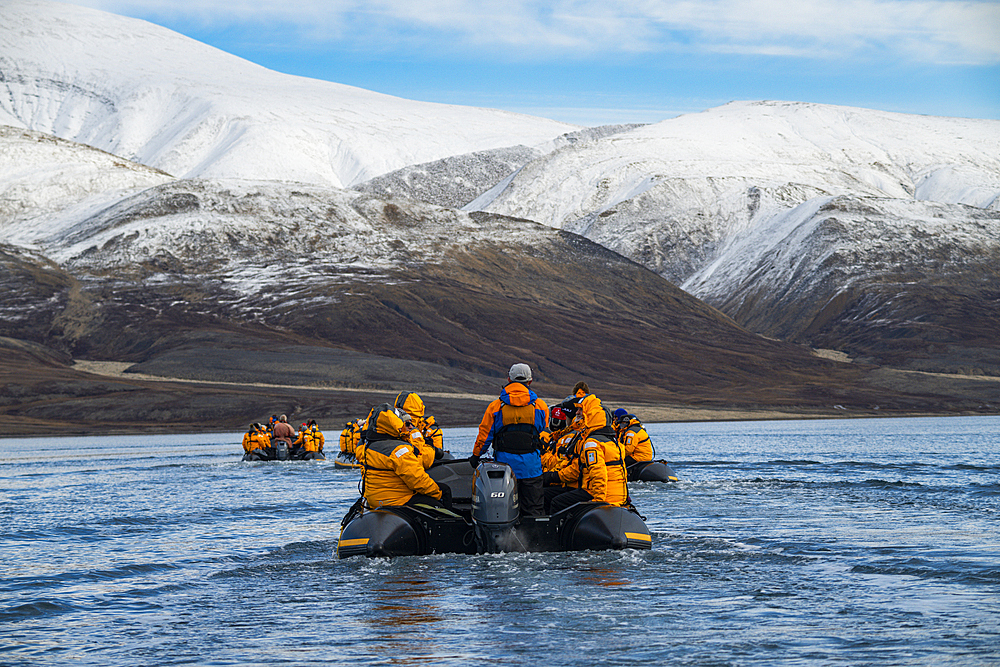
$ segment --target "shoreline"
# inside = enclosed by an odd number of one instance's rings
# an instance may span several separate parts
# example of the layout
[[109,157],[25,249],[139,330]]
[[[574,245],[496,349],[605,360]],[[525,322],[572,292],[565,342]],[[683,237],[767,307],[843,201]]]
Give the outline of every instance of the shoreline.
[[[246,417],[232,417],[240,411],[229,410],[223,421],[204,414],[190,419],[189,398],[179,406],[153,404],[145,409],[167,411],[167,419],[144,421],[142,411],[123,413],[121,419],[89,419],[76,412],[50,415],[0,412],[0,439],[25,438],[243,432],[248,421],[276,411],[301,416],[315,414],[328,435],[339,433],[342,417],[312,412],[317,409],[329,411],[331,405],[339,405],[339,411],[354,419],[393,390],[368,387],[329,385],[304,385],[181,378],[126,372],[133,364],[125,362],[77,360],[67,367],[71,372],[129,384],[162,387],[166,395],[185,395],[210,398],[218,391],[246,397]],[[1000,415],[1000,400],[991,397],[978,405],[940,404],[941,410],[888,408],[876,406],[783,406],[724,404],[706,402],[676,403],[605,399],[608,408],[623,407],[647,424],[668,423],[931,417]],[[483,410],[498,394],[492,393],[426,391],[418,388],[417,392],[426,399],[434,399],[428,409],[446,429],[477,427]],[[1000,383],[1000,376],[953,376],[917,371],[880,369],[881,381],[889,385],[961,380],[982,387]],[[105,402],[114,395],[97,393],[94,400]],[[541,396],[549,404],[558,403],[563,398]],[[287,405],[286,409],[270,409],[267,403]],[[300,404],[294,398],[297,393],[307,400]],[[52,400],[43,397],[38,404],[43,406]],[[57,374],[50,381],[60,381]]]
[[[809,411],[786,411],[771,409],[705,408],[637,404],[630,412],[639,414],[643,424],[682,423],[784,421],[800,420],[805,421],[831,420],[996,417],[1000,414],[971,412],[959,413],[933,413],[929,412],[895,413],[887,411],[880,413],[857,413],[848,411],[836,413]],[[116,425],[77,427],[62,427],[48,423],[33,423],[23,430],[8,431],[8,425],[0,421],[0,440],[116,436],[158,436],[165,435],[230,433],[242,435],[243,429],[175,426],[171,427],[153,423],[127,426]],[[443,425],[442,429],[461,428],[476,428],[478,423]],[[338,428],[322,429],[330,437],[340,432]]]

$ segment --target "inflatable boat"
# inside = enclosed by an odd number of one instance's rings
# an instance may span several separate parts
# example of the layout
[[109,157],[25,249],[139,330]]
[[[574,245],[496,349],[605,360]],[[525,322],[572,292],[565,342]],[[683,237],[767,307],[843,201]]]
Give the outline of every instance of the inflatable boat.
[[539,517],[519,517],[515,477],[508,466],[484,460],[475,471],[465,459],[442,462],[427,472],[440,484],[447,484],[452,491],[451,509],[425,505],[390,507],[368,511],[360,499],[344,518],[337,550],[339,559],[355,556],[386,557],[440,553],[463,553],[467,554],[515,552],[629,549],[651,549],[651,535],[642,518],[633,510],[597,502],[579,503],[555,514]]
[[627,478],[629,482],[643,481],[648,482],[677,482],[679,478],[674,470],[664,460],[653,460],[655,461],[639,462],[635,463],[627,467]]
[[337,468],[349,468],[358,469],[363,467],[352,454],[348,454],[342,451],[334,458],[334,466]]
[[306,452],[299,450],[294,450],[288,447],[287,443],[282,441],[278,441],[266,450],[266,452],[256,449],[244,454],[242,461],[287,461],[310,460],[325,460],[326,458],[322,452]]

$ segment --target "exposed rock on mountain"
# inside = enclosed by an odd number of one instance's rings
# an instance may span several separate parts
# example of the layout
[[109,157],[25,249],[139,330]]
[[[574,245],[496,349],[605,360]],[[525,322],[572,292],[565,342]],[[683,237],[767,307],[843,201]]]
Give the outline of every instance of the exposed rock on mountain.
[[377,197],[386,198],[403,197],[449,208],[462,208],[529,161],[542,155],[542,150],[521,146],[478,152],[465,155],[451,157],[429,163],[407,167],[370,180],[352,189]]

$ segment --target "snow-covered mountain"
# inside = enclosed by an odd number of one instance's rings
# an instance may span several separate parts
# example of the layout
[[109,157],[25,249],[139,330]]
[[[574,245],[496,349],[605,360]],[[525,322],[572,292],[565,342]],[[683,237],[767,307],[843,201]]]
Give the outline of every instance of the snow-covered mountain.
[[[469,213],[405,199],[385,200],[355,191],[270,181],[174,179],[122,161],[103,165],[112,189],[97,194],[82,187],[61,211],[40,205],[37,216],[4,228],[6,243],[0,243],[0,336],[39,343],[77,357],[139,362],[139,369],[207,380],[335,383],[384,390],[494,389],[510,357],[531,362],[539,384],[560,392],[580,378],[601,382],[603,392],[685,400],[695,394],[732,404],[750,383],[769,388],[770,402],[826,405],[830,400],[794,383],[802,375],[823,383],[859,385],[853,405],[885,404],[885,394],[866,388],[858,371],[815,358],[802,348],[756,337],[652,272],[585,239],[534,222],[483,213]],[[95,149],[52,139],[59,151],[35,151],[32,166],[44,181],[63,164],[93,165],[106,157]],[[37,134],[10,132],[0,147],[37,141]],[[154,182],[130,185],[124,174],[147,174]],[[608,349],[630,351],[608,356]]]
[[[957,361],[944,362],[929,346],[968,345],[991,352],[963,357],[961,368],[1000,373],[1000,349],[981,334],[1000,321],[1000,309],[991,294],[1000,291],[1000,121],[915,116],[804,103],[745,102],[673,119],[585,144],[569,146],[540,157],[466,207],[526,218],[580,234],[647,266],[758,332],[821,347],[835,347],[884,363],[901,361],[923,369],[956,370]],[[941,310],[929,286],[947,287],[955,303]],[[903,352],[900,339],[911,342],[913,360]]]
[[348,86],[277,73],[149,23],[49,0],[6,0],[0,4],[0,124],[29,129],[86,144],[179,177],[238,178],[300,182],[346,187],[403,167],[455,155],[516,145],[536,146],[577,128],[563,123],[495,110],[409,101]]
[[492,191],[466,207],[470,210],[486,210],[526,218],[578,233],[645,264],[680,285],[711,263],[735,240],[769,225],[772,218],[816,197],[836,196],[875,197],[972,205],[981,208],[996,206],[1000,188],[1000,121],[926,117],[805,103],[743,102],[680,117],[582,145],[567,146],[527,165],[502,188]]

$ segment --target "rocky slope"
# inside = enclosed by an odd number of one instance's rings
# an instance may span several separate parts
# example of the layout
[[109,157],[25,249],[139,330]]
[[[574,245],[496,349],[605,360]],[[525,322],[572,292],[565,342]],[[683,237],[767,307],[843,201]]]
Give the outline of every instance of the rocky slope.
[[847,350],[859,360],[918,370],[1000,376],[1000,349],[996,332],[1000,319],[1000,213],[972,206],[885,198],[818,197],[773,219],[771,229],[762,229],[730,245],[715,261],[691,277],[684,286],[714,304],[753,331],[818,347]]

